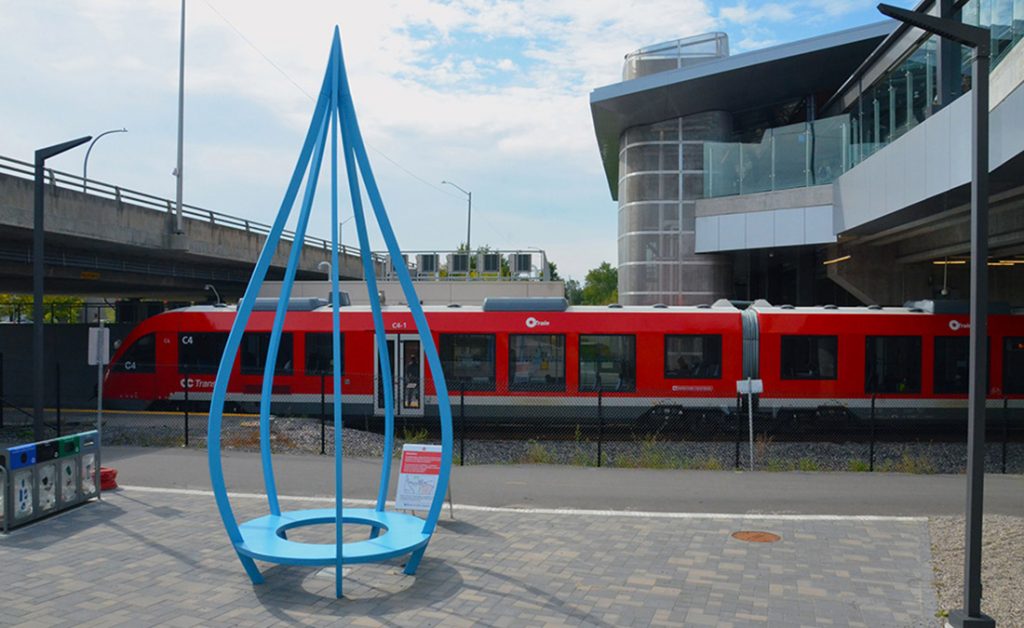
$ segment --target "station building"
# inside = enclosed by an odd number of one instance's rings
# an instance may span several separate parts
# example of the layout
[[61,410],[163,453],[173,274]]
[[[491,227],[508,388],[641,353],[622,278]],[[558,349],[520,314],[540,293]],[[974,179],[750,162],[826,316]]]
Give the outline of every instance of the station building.
[[[700,304],[724,298],[795,304],[899,304],[912,299],[968,298],[971,131],[971,50],[890,20],[773,47],[731,55],[726,33],[712,33],[646,47],[626,55],[622,82],[595,89],[591,95],[592,120],[611,196],[618,201],[619,300],[624,304]],[[915,10],[989,28],[992,36],[990,87],[990,287],[992,299],[1024,306],[1024,49],[1024,0],[924,0]]]

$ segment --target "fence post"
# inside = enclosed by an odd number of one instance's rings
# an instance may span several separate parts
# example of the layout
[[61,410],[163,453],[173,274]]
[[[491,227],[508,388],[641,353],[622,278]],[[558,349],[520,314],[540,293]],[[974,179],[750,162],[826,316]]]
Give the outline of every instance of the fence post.
[[[321,447],[320,454],[325,456],[325,422],[326,418],[325,393],[325,373],[321,372],[320,410],[321,435],[320,433]],[[338,438],[336,434],[334,438]]]
[[62,428],[61,424],[62,418],[61,413],[62,409],[61,405],[61,373],[60,362],[56,362],[56,369],[56,429],[58,437],[62,435]]
[[1005,395],[1002,399],[1002,473],[1006,474],[1007,470],[1007,440],[1010,436],[1010,401]]
[[598,387],[597,408],[599,427],[597,449],[597,467],[602,467],[603,447],[604,418],[603,416],[603,391],[601,387]]
[[184,382],[184,445],[187,449],[189,445],[189,409],[190,401],[189,403],[190,378],[190,374],[186,372]]
[[460,466],[465,466],[465,431],[466,427],[465,404],[465,382],[463,381],[461,385],[460,394]]
[[6,404],[6,400],[4,388],[3,353],[0,353],[0,428],[4,428],[4,408]]
[[876,436],[875,429],[875,418],[876,396],[874,393],[871,398],[870,415],[870,434],[869,457],[869,471],[874,472],[875,448],[875,440]]

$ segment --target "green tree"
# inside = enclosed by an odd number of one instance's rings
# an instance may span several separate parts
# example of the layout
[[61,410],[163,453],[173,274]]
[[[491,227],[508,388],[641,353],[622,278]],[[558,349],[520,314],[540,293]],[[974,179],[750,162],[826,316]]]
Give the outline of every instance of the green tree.
[[612,267],[608,262],[602,262],[600,266],[588,271],[582,291],[582,303],[590,305],[603,305],[617,302],[618,298],[617,283],[617,269]]
[[578,305],[582,303],[582,288],[577,280],[570,278],[565,281],[565,297],[568,301],[570,305]]
[[[44,296],[43,300],[44,322],[50,323],[54,322],[67,323],[76,322],[84,306],[84,300],[78,296]],[[30,322],[32,317],[33,303],[33,296],[25,294],[0,294],[0,320],[7,321],[19,321]]]

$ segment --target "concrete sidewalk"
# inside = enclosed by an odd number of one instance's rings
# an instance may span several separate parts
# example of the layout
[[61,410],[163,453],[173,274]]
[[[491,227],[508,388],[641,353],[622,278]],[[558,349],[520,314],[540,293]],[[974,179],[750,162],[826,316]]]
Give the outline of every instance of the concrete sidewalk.
[[[845,515],[956,515],[964,513],[966,478],[961,475],[917,475],[884,473],[687,471],[574,467],[563,465],[475,465],[453,468],[452,488],[455,503],[485,506],[746,514],[751,513],[791,513]],[[103,465],[117,468],[122,484],[170,488],[210,489],[206,450],[104,447]],[[332,456],[277,454],[273,457],[279,494],[305,496],[334,496]],[[1024,516],[1024,475],[986,475],[985,512]],[[230,490],[253,493],[265,492],[258,453],[225,450],[222,458]],[[371,500],[377,496],[381,459],[344,459],[345,497]]]
[[[932,626],[937,625],[926,520],[920,518],[828,519],[796,515],[776,517],[580,514],[540,514],[503,510],[457,509],[454,522],[444,517],[416,577],[402,576],[399,562],[352,567],[346,577],[346,599],[333,598],[333,579],[308,568],[261,565],[267,580],[262,586],[251,585],[229,545],[211,496],[203,491],[138,487],[107,494],[102,503],[91,503],[0,538],[0,605],[4,623],[40,625],[169,626],[271,625],[275,624],[389,626],[458,625],[523,626]],[[240,521],[266,513],[263,498],[236,496],[232,502]],[[731,537],[732,531],[766,530],[782,536],[778,543],[745,543]],[[292,539],[315,543],[334,534],[329,525],[291,531]],[[284,510],[316,507],[308,500],[281,500]],[[365,534],[364,530],[346,530],[346,535]]]

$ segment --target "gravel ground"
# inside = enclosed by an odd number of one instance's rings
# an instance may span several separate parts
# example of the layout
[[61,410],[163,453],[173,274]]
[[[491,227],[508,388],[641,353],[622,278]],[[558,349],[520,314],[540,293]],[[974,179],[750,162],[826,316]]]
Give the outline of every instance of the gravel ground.
[[[1020,537],[1024,534],[1024,518],[1002,515],[985,515],[983,523],[982,574],[983,597],[980,610],[994,619],[999,627],[1024,627],[1024,543]],[[963,607],[964,517],[931,517],[929,521],[933,568],[940,613]]]

